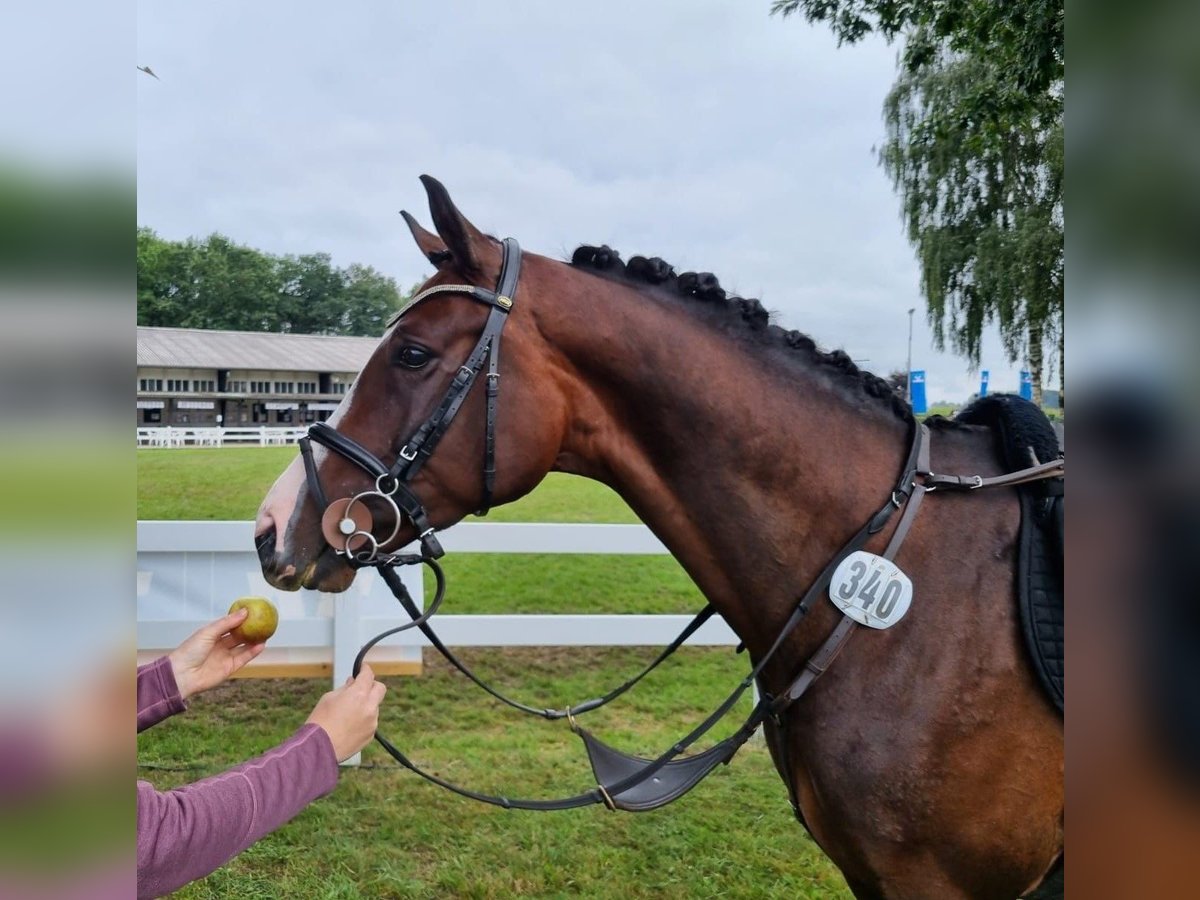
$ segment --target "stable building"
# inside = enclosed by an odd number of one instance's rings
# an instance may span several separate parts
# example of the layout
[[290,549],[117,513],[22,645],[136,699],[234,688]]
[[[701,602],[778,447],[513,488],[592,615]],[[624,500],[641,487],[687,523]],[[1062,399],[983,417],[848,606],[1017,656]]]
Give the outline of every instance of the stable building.
[[379,338],[228,331],[138,326],[137,331],[136,417],[137,426],[300,426],[328,418],[376,348]]

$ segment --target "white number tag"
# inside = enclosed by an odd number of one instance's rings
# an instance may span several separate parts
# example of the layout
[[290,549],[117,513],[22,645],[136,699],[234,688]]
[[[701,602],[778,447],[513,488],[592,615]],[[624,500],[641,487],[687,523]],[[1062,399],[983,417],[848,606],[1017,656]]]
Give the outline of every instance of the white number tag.
[[849,617],[863,625],[879,629],[891,627],[906,614],[912,600],[912,584],[908,576],[893,563],[883,557],[862,550],[851,553],[835,570],[829,588],[831,601]]

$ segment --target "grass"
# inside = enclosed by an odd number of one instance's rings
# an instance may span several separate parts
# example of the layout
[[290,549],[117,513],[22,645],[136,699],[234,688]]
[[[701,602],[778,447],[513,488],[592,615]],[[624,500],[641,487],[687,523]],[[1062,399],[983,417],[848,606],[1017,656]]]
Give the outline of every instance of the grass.
[[[343,771],[337,790],[209,877],[178,892],[181,898],[219,898],[636,897],[828,898],[848,896],[842,878],[791,816],[784,787],[758,739],[683,799],[647,814],[610,813],[599,807],[556,813],[506,811],[473,803],[426,784],[400,768],[374,744],[364,752],[364,767]],[[391,679],[380,726],[400,747],[439,774],[481,790],[531,797],[556,796],[591,788],[585,750],[564,725],[542,722],[499,707],[428,651],[423,676]],[[446,604],[456,612],[679,612],[697,609],[701,596],[670,557],[637,557],[461,554],[446,560],[451,590]],[[265,751],[295,730],[329,684],[321,680],[234,681],[194,700],[188,712],[138,736],[140,776],[164,790],[214,774]],[[294,456],[289,448],[139,450],[138,518],[241,519],[251,518],[271,482]],[[746,660],[728,648],[685,648],[629,696],[589,716],[587,726],[624,750],[646,755],[661,751],[707,714],[745,673]],[[467,662],[519,698],[557,706],[592,696],[624,680],[653,654],[649,647],[464,650]],[[492,512],[492,521],[638,521],[618,497],[600,484],[553,474],[530,497]]]
[[[824,898],[848,896],[840,877],[791,816],[784,789],[761,742],[757,740],[683,799],[650,814],[609,813],[600,806],[558,813],[505,811],[457,798],[400,769],[374,744],[366,750],[362,768],[343,770],[337,790],[211,876],[178,892],[182,898],[269,897],[343,898],[506,897],[689,898],[693,897]],[[591,787],[584,749],[566,727],[519,716],[488,702],[442,663],[431,659],[423,677],[390,679],[381,728],[408,753],[440,775],[484,790],[536,797],[574,793]],[[187,713],[139,735],[140,774],[162,789],[213,774],[269,748],[298,726],[327,685],[318,681],[235,681],[195,700]],[[715,704],[743,670],[744,661],[727,650],[692,649],[654,675],[655,683],[614,708],[593,713],[594,729],[624,749],[645,754],[663,749]],[[593,694],[635,669],[647,654],[643,649],[572,649],[568,650],[474,650],[469,660],[519,696],[556,703]]]

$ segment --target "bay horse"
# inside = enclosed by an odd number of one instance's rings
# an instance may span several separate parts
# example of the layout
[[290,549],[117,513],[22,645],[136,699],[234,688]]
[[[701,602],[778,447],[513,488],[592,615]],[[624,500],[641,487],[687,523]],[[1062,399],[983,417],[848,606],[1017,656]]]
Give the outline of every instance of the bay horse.
[[[592,478],[611,486],[662,541],[757,660],[763,658],[805,588],[888,496],[912,443],[913,415],[885,382],[858,369],[843,351],[822,352],[808,336],[777,327],[757,300],[727,296],[710,274],[677,274],[660,260],[635,257],[625,264],[607,247],[580,247],[570,263],[526,253],[515,299],[485,289],[500,282],[504,247],[463,217],[440,182],[423,175],[435,233],[404,214],[416,243],[437,271],[385,335],[328,424],[381,459],[398,459],[479,342],[501,300],[509,300],[502,352],[490,382],[504,389],[466,393],[458,416],[410,485],[429,519],[374,538],[383,547],[399,547],[489,506],[518,500],[554,470]],[[915,585],[912,609],[894,628],[867,631],[848,643],[822,680],[765,730],[773,760],[791,794],[797,816],[860,898],[1011,898],[1031,895],[1060,861],[1064,846],[1064,740],[1062,719],[1041,691],[1025,656],[1018,630],[1014,571],[1020,512],[1015,490],[947,493],[926,503],[895,560]],[[278,588],[343,591],[357,571],[331,544],[300,458],[279,477],[258,511],[255,536],[265,578]],[[932,470],[1003,474],[988,429],[943,420],[929,431]],[[783,692],[839,621],[839,610],[818,602],[759,676],[764,691]],[[331,496],[351,496],[370,487],[370,477],[343,455],[318,447],[309,462]],[[881,553],[891,527],[871,537],[866,550]],[[485,488],[479,460],[493,461]]]

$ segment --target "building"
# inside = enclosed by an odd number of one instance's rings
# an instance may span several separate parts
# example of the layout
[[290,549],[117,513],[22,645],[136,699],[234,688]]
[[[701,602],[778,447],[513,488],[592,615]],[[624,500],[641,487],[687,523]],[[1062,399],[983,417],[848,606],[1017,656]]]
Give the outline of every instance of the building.
[[158,327],[137,327],[136,421],[138,426],[278,426],[301,425],[328,418],[378,344],[379,338],[222,331]]

